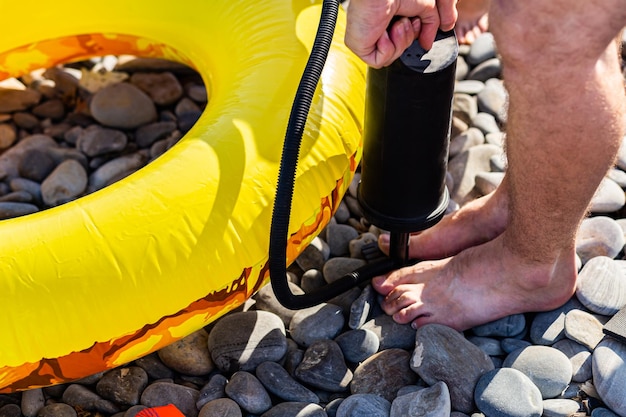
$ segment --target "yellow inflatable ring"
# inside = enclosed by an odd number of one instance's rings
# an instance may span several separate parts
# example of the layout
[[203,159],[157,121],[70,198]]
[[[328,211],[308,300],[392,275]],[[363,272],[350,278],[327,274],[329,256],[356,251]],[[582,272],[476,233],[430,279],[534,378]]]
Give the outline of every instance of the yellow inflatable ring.
[[[130,54],[171,59],[190,65],[200,71],[209,91],[209,102],[199,121],[177,145],[154,162],[120,182],[78,200],[39,213],[0,222],[0,292],[2,311],[0,318],[0,392],[9,392],[65,382],[127,363],[194,332],[245,301],[268,280],[267,259],[271,213],[284,134],[291,104],[314,38],[321,9],[307,0],[234,1],[230,0],[128,1],[82,2],[59,0],[52,3],[35,0],[24,14],[22,2],[2,1],[3,34],[0,38],[0,80],[64,62],[105,54]],[[329,220],[347,188],[360,158],[365,68],[342,43],[345,22],[341,13],[333,45],[314,100],[302,144],[294,195],[288,256],[291,262]]]

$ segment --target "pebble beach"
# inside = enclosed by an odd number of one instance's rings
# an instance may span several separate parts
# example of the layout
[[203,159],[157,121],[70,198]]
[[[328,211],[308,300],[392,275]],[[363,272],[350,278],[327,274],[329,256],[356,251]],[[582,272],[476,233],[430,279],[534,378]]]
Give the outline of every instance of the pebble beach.
[[[603,333],[604,326],[626,306],[626,193],[626,144],[622,145],[614,168],[609,171],[595,194],[576,240],[580,271],[575,296],[555,311],[513,315],[461,333],[442,325],[427,325],[416,330],[396,323],[379,308],[379,297],[369,284],[353,289],[321,305],[302,310],[288,310],[278,303],[269,285],[262,288],[241,307],[168,347],[115,369],[66,384],[9,394],[0,394],[0,417],[76,417],[97,416],[134,417],[141,409],[173,404],[188,417],[364,417],[464,417],[513,417],[626,416],[626,344]],[[199,75],[185,66],[165,61],[108,56],[36,72],[0,83],[0,219],[22,216],[74,200],[118,181],[168,151],[196,122],[210,97]],[[461,46],[457,70],[447,183],[452,199],[449,211],[496,189],[506,170],[504,151],[507,93],[500,78],[501,68],[492,36],[485,32],[471,46]],[[373,247],[381,231],[363,218],[356,196],[358,173],[329,225],[288,269],[293,293],[306,292],[333,281],[370,261],[362,249]],[[121,112],[113,97],[125,96],[128,107]]]

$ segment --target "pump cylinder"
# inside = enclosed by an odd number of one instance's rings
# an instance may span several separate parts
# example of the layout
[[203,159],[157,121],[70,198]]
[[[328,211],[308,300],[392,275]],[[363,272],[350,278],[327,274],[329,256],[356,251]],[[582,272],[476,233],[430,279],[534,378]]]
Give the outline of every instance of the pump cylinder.
[[391,66],[378,69],[368,68],[365,106],[363,154],[358,198],[366,219],[378,227],[393,232],[408,233],[426,229],[438,222],[445,213],[449,200],[449,194],[445,184],[450,136],[450,131],[458,46],[454,32],[439,32],[431,50],[425,51],[416,40]]

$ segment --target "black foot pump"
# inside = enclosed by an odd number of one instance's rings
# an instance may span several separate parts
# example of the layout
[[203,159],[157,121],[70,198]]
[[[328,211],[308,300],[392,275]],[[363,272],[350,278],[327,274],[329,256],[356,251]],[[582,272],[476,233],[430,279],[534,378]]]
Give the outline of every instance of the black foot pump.
[[408,264],[408,242],[410,233],[426,229],[437,223],[445,213],[449,199],[445,183],[450,133],[451,112],[458,45],[453,32],[439,32],[431,51],[425,51],[416,40],[391,66],[380,69],[368,68],[366,92],[363,159],[361,165],[361,180],[358,197],[366,219],[376,226],[391,232],[390,257],[369,264],[316,291],[301,295],[294,295],[289,288],[286,272],[286,249],[288,238],[288,228],[299,148],[312,98],[328,52],[337,16],[338,4],[336,0],[324,0],[318,32],[294,102],[286,133],[271,227],[269,258],[271,284],[278,301],[288,309],[302,309],[322,303],[367,280]]

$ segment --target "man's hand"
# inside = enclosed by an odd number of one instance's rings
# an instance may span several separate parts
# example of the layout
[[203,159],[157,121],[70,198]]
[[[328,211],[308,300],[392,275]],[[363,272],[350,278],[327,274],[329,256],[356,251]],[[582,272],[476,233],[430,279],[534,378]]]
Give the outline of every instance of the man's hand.
[[[444,31],[452,30],[456,22],[457,17],[456,4],[457,0],[351,0],[348,9],[345,42],[348,47],[367,64],[375,68],[379,68],[390,64],[402,54],[411,44],[415,39],[419,39],[421,46],[428,50],[432,47],[437,31],[440,27]],[[391,20],[396,16],[400,17],[390,26]]]

